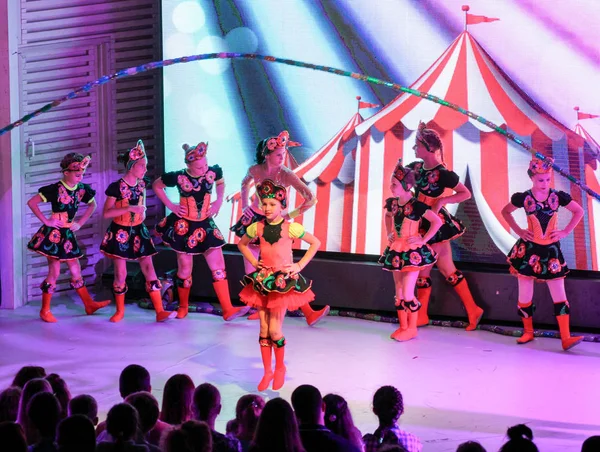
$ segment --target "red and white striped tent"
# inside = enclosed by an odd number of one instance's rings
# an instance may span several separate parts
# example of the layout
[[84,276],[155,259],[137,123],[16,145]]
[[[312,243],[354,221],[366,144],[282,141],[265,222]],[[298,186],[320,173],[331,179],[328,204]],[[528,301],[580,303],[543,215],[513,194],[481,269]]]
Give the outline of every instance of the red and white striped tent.
[[[357,140],[354,128],[364,120],[360,114],[356,113],[326,144],[299,166],[289,166],[297,176],[303,180],[316,195],[318,202],[315,206],[294,220],[304,225],[307,230],[313,232],[321,241],[321,250],[344,252],[350,252],[352,216],[352,204],[354,197],[354,162]],[[232,213],[231,224],[235,223],[241,214],[241,192],[239,191],[227,197],[232,203]],[[300,205],[304,199],[291,187],[288,191],[288,205],[291,209]],[[229,242],[233,243],[237,240],[233,233],[229,234]],[[254,186],[250,186],[252,194]]]
[[[600,146],[596,140],[577,122],[575,132],[585,140],[585,151],[584,155],[586,160],[585,169],[585,181],[586,185],[597,193],[600,193],[600,165],[597,164],[600,159]],[[592,270],[598,271],[600,268],[600,202],[594,200],[591,196],[587,196],[587,208],[588,220],[591,233],[589,246],[592,264]]]
[[[451,109],[421,98],[403,93],[376,114],[363,122],[356,130],[360,138],[356,160],[355,193],[351,252],[377,254],[382,250],[385,240],[381,219],[383,202],[389,195],[389,178],[398,158],[408,163],[414,160],[414,134],[421,119],[441,134],[444,145],[444,158],[448,167],[456,172],[464,183],[468,171],[477,207],[490,237],[502,252],[508,252],[516,239],[499,213],[512,193],[530,188],[530,183],[526,173],[531,154],[480,123]],[[470,110],[507,129],[544,154],[555,158],[556,163],[578,177],[583,175],[583,161],[578,157],[583,140],[544,111],[524,92],[517,86],[468,32],[464,31],[411,87],[423,92],[428,92]],[[589,233],[581,223],[574,235],[564,240],[564,247],[571,249],[576,261],[568,264],[578,268],[591,268],[589,254],[585,246]],[[559,175],[554,180],[556,188],[569,192],[578,203],[583,204],[581,191]],[[456,211],[457,205],[449,205],[450,211]],[[561,221],[567,222],[569,215],[563,215]],[[525,222],[524,214],[518,221]]]

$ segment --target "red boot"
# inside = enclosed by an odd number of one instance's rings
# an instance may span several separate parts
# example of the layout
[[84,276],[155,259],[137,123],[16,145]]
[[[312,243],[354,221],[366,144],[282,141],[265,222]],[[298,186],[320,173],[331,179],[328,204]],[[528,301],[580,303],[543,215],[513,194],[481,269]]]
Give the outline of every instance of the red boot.
[[466,331],[472,331],[476,329],[483,315],[484,311],[478,306],[476,304],[473,298],[468,285],[461,271],[458,270],[447,278],[447,282],[454,287],[454,289],[461,299],[466,310],[468,317],[469,324],[466,328]]
[[213,286],[223,311],[223,317],[225,321],[230,321],[246,314],[250,310],[250,306],[233,307],[231,303],[229,288],[227,279],[221,279],[213,282]]
[[44,321],[48,323],[56,323],[57,319],[53,315],[50,310],[51,302],[52,295],[55,289],[55,285],[47,282],[45,279],[40,286],[42,290],[42,305],[40,311],[40,318]]
[[89,294],[84,281],[80,277],[80,279],[71,281],[71,286],[77,293],[83,302],[84,303],[85,311],[87,315],[91,315],[99,309],[105,307],[110,304],[110,300],[107,300],[99,302],[94,301]]
[[431,277],[426,277],[424,278],[418,278],[416,283],[417,291],[417,297],[421,303],[421,308],[418,312],[418,317],[417,326],[420,327],[425,326],[429,324],[428,310],[428,306],[432,290],[431,285]]
[[146,282],[146,289],[149,295],[154,308],[156,313],[156,322],[163,322],[176,316],[176,312],[168,312],[164,310],[162,302],[162,298],[161,293],[162,285],[159,280],[155,280]]
[[524,327],[522,336],[516,340],[518,344],[524,344],[530,342],[534,340],[534,336],[533,321],[532,317],[535,310],[535,306],[532,302],[526,303],[518,302],[518,312],[522,319]]
[[249,320],[259,320],[259,312],[257,311],[251,314],[246,318]]
[[189,302],[189,298],[192,282],[191,276],[185,279],[183,279],[176,275],[176,284],[178,292],[179,304],[176,316],[177,319],[182,319],[186,317],[188,313]]
[[409,301],[404,301],[405,312],[407,317],[407,328],[401,331],[396,331],[392,336],[393,339],[401,342],[411,340],[417,336],[417,332],[418,310],[420,305],[418,300],[413,300]]
[[125,303],[125,295],[126,294],[123,293],[119,294],[115,294],[116,311],[114,315],[110,318],[110,322],[116,323],[121,321],[124,317]]
[[300,308],[305,317],[306,321],[309,326],[313,326],[315,325],[329,314],[330,310],[330,306],[327,305],[319,311],[313,311],[309,304],[305,304]]
[[583,340],[583,336],[571,336],[569,324],[570,314],[570,306],[567,300],[558,303],[554,303],[554,311],[559,327],[563,350],[566,351],[579,344]]
[[274,350],[275,356],[275,369],[272,390],[279,390],[284,384],[285,380],[286,368],[284,364],[285,347],[286,343],[285,337],[283,337],[278,340],[273,342],[275,346]]
[[264,371],[264,374],[262,378],[257,387],[258,391],[265,391],[268,387],[273,379],[274,375],[272,368],[272,342],[270,338],[259,337],[260,348]]
[[392,333],[390,337],[395,340],[397,335],[398,335],[404,331],[408,328],[408,316],[403,303],[404,300],[395,301],[395,305],[399,322],[399,328]]

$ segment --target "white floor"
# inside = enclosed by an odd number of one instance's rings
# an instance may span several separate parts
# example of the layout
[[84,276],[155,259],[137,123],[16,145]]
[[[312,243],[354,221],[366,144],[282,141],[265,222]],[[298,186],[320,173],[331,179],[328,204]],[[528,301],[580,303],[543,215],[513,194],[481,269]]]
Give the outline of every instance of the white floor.
[[[425,445],[425,451],[454,451],[460,442],[470,439],[478,440],[490,451],[499,450],[507,427],[519,423],[528,423],[536,435],[536,442],[542,451],[579,451],[584,438],[600,432],[600,343],[584,343],[565,354],[556,339],[537,339],[531,344],[516,346],[513,338],[480,331],[469,333],[451,328],[429,327],[421,329],[417,339],[403,344],[389,340],[394,325],[345,318],[329,317],[316,327],[308,328],[302,318],[286,318],[288,381],[279,393],[268,391],[267,397],[281,396],[289,400],[294,387],[304,383],[314,384],[324,393],[337,392],[349,400],[355,422],[364,434],[374,430],[377,422],[370,410],[372,394],[380,385],[396,385],[404,394],[406,411],[401,420],[404,428],[418,435]],[[242,318],[228,324],[216,316],[191,313],[186,319],[156,324],[152,312],[128,304],[125,320],[117,325],[108,322],[113,306],[92,316],[85,316],[82,306],[63,299],[54,304],[53,312],[60,322],[46,325],[37,318],[38,306],[29,306],[13,311],[0,310],[0,387],[7,387],[18,368],[29,363],[39,365],[66,378],[73,395],[88,393],[97,398],[102,415],[118,400],[118,376],[123,367],[131,363],[143,364],[152,374],[153,392],[160,400],[165,381],[174,373],[188,373],[197,385],[206,381],[216,384],[222,393],[224,409],[216,427],[223,431],[227,420],[232,418],[236,401],[242,394],[253,391],[262,374],[257,340],[258,324]]]

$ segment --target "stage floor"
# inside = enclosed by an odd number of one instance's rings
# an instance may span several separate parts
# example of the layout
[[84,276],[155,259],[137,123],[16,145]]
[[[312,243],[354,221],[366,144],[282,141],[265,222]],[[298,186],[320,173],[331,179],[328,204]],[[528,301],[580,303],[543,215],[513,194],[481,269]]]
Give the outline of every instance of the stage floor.
[[[527,423],[534,430],[537,445],[544,451],[579,451],[584,438],[600,432],[598,381],[600,377],[600,344],[584,343],[567,353],[561,351],[559,341],[555,339],[538,339],[524,346],[516,346],[514,338],[481,331],[468,333],[454,328],[429,327],[422,329],[418,338],[407,343],[396,343],[388,338],[395,325],[345,318],[329,317],[316,327],[308,328],[302,318],[286,318],[288,381],[280,393],[268,391],[267,397],[281,396],[289,400],[294,387],[307,382],[316,386],[324,393],[337,392],[349,401],[355,422],[363,434],[376,429],[376,419],[371,412],[371,396],[380,385],[396,385],[404,393],[406,411],[401,421],[404,428],[418,435],[425,445],[424,451],[454,451],[459,443],[468,439],[480,441],[489,451],[499,450],[507,427],[517,423]],[[225,324],[218,316],[192,313],[185,319],[156,324],[152,312],[128,304],[125,320],[117,325],[107,322],[115,305],[92,316],[85,316],[82,305],[63,298],[55,301],[53,311],[60,323],[47,325],[38,319],[39,303],[13,311],[0,310],[0,387],[7,387],[17,369],[26,364],[39,365],[66,378],[73,395],[88,393],[97,398],[102,419],[112,404],[119,402],[118,377],[123,367],[131,363],[143,364],[152,374],[153,393],[160,401],[164,382],[175,373],[188,373],[197,385],[206,381],[216,384],[222,393],[223,410],[216,427],[223,432],[227,420],[232,419],[236,401],[242,394],[254,391],[262,373],[257,341],[258,324],[244,319]]]

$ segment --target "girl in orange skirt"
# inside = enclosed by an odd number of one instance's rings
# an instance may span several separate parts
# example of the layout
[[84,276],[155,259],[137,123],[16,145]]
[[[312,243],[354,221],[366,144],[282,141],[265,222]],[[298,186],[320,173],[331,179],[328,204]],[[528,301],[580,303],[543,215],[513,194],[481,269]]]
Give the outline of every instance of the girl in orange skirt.
[[[282,331],[282,326],[287,309],[295,310],[313,301],[315,297],[311,289],[312,282],[301,275],[301,271],[315,255],[320,245],[320,241],[310,233],[306,232],[301,224],[288,222],[282,216],[282,212],[286,207],[286,187],[276,185],[272,180],[264,180],[257,188],[257,193],[261,201],[262,211],[265,218],[248,226],[238,245],[242,254],[256,270],[244,276],[242,283],[246,285],[240,294],[241,301],[258,309],[260,322],[259,342],[264,369],[264,375],[258,386],[259,391],[265,390],[273,379],[273,390],[279,390],[284,385],[286,368],[284,364],[284,357],[286,341]],[[309,243],[309,248],[299,262],[293,263],[292,246],[294,238]],[[260,252],[260,260],[257,259],[249,248],[250,241],[258,237]],[[274,345],[275,371],[272,370],[272,353]]]

